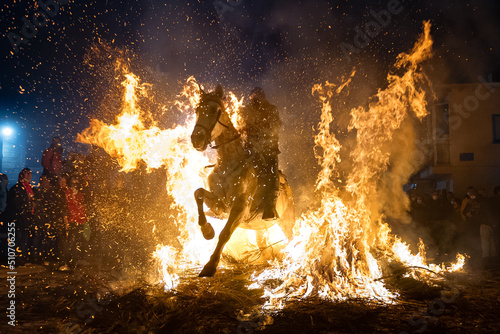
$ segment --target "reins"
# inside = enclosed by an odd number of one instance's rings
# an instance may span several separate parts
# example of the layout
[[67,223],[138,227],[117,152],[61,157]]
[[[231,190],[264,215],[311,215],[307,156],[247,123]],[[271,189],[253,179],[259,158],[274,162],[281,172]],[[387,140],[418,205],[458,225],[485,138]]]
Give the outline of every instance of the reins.
[[238,133],[237,135],[228,141],[220,144],[218,145],[213,145],[215,146],[210,145],[211,148],[213,149],[217,149],[224,145],[228,144],[236,140],[241,137],[241,134]]

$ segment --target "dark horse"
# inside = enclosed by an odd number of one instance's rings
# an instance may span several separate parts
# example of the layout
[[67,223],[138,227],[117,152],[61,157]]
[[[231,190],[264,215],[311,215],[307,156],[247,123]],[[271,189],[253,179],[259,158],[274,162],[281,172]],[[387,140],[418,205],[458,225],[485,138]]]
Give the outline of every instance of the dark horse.
[[237,227],[256,230],[266,229],[277,223],[290,241],[293,236],[293,227],[295,220],[294,205],[290,187],[280,171],[280,189],[276,208],[280,219],[269,221],[262,220],[263,200],[265,193],[265,187],[264,162],[262,154],[245,149],[241,135],[234,127],[224,107],[222,89],[219,85],[214,93],[202,93],[201,100],[196,109],[197,121],[191,136],[191,140],[194,148],[200,151],[206,150],[209,144],[214,142],[213,149],[217,149],[217,161],[212,172],[208,177],[208,184],[210,191],[200,188],[195,191],[195,198],[197,203],[199,218],[199,223],[205,239],[212,239],[215,233],[211,225],[207,222],[203,207],[204,202],[216,217],[221,217],[228,213],[227,222],[220,234],[216,249],[199,275],[201,277],[212,277],[215,273],[224,247]]

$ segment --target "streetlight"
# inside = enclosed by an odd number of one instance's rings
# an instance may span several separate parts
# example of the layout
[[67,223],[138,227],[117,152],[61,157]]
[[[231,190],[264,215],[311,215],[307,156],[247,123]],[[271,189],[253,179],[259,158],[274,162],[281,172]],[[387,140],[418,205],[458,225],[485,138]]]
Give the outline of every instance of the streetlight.
[[2,131],[3,136],[8,137],[13,133],[13,129],[10,127],[7,126],[3,128]]
[[4,137],[8,137],[12,135],[13,131],[12,127],[4,126],[1,131],[0,140],[0,173],[3,169],[3,141]]

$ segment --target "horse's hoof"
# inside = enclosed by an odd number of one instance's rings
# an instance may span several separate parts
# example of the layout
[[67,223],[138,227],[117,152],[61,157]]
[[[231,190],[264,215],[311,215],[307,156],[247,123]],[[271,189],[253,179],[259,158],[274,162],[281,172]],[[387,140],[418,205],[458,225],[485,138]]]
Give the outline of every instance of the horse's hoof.
[[211,265],[207,263],[204,267],[202,271],[200,272],[199,277],[212,277],[214,276],[216,271],[216,267]]
[[215,234],[214,230],[210,223],[207,223],[201,226],[201,230],[205,239],[208,240],[210,240],[214,238]]

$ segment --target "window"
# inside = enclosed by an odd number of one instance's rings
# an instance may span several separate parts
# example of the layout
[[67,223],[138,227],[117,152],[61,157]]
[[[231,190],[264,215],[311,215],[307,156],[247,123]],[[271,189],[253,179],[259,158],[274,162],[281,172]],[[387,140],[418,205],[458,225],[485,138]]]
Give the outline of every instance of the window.
[[474,161],[474,153],[460,153],[460,161]]
[[499,144],[500,142],[500,114],[493,114],[492,117],[493,135],[493,143]]
[[437,140],[442,139],[448,137],[450,132],[449,127],[449,105],[447,104],[443,104],[439,105],[435,106],[436,115],[435,113],[436,119],[436,138]]

